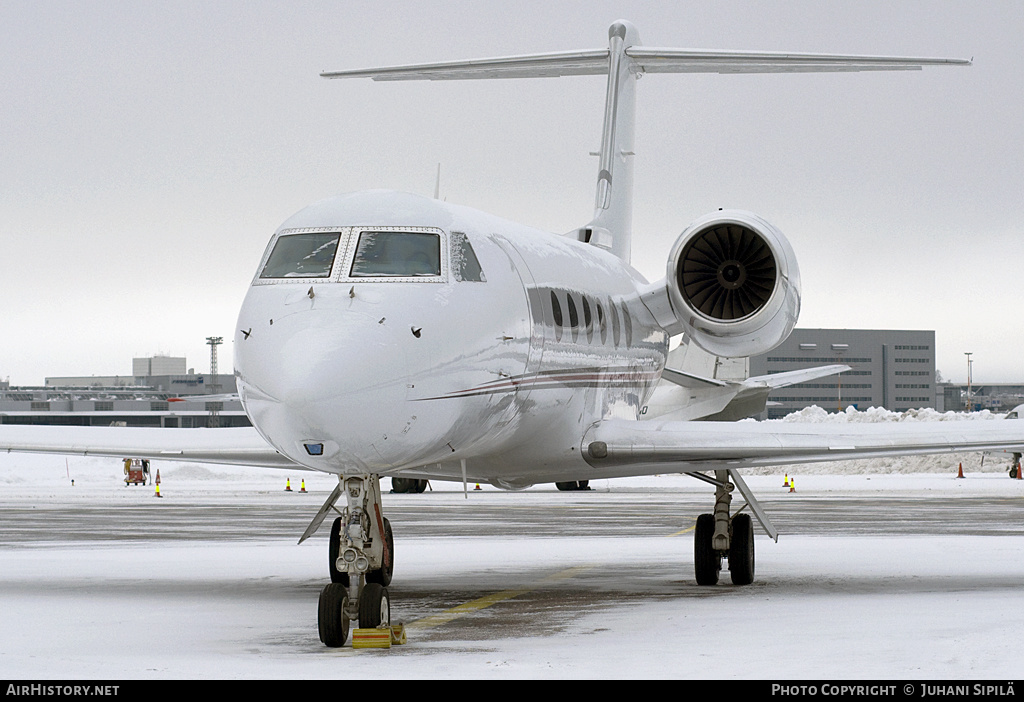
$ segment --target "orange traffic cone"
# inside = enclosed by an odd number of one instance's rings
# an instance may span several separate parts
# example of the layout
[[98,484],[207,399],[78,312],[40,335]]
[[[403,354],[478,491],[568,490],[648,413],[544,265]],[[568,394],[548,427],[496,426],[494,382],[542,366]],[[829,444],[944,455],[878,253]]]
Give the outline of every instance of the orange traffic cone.
[[789,479],[789,484],[790,488],[789,492],[791,493],[795,492],[795,478],[791,479]]
[[301,493],[305,493],[307,492],[305,487],[304,480],[302,478],[300,490]]
[[783,487],[789,487],[790,485],[789,476],[788,478],[788,473],[787,473],[784,480]]
[[480,491],[481,489],[481,488],[478,482],[475,486],[474,490],[476,491]]
[[960,479],[964,478],[964,476],[962,468],[962,461],[959,465],[957,478]]
[[287,479],[286,480],[286,486],[285,491],[292,491],[290,487],[290,478],[289,478]]

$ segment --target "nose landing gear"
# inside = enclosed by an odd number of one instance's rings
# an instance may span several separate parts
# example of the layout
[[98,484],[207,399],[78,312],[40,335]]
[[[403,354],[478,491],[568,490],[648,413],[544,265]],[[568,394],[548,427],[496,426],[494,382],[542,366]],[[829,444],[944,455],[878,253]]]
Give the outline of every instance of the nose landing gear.
[[333,504],[344,494],[348,505],[333,522],[329,545],[329,570],[331,582],[321,590],[318,608],[318,628],[321,641],[328,647],[342,647],[348,639],[350,622],[357,620],[361,628],[390,627],[390,596],[386,586],[392,581],[394,562],[394,539],[390,522],[382,516],[379,477],[375,475],[341,476],[337,487],[304,534],[302,541],[313,533],[330,510],[338,511]]

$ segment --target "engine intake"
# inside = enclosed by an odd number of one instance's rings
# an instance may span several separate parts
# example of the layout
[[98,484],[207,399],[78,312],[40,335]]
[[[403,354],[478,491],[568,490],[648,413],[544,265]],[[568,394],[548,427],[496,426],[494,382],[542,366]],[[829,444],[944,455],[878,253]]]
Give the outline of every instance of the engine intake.
[[679,258],[675,275],[680,285],[683,298],[691,308],[712,320],[738,320],[755,313],[767,304],[774,290],[777,273],[775,258],[768,243],[757,232],[740,223],[723,223],[700,230],[686,245]]
[[800,303],[800,284],[797,263],[789,242],[777,228],[753,213],[732,210],[716,212],[699,219],[688,227],[676,241],[669,256],[665,278],[642,291],[642,299],[670,334],[685,333],[702,349],[717,356],[734,357],[755,355],[769,351],[787,338],[796,324]]

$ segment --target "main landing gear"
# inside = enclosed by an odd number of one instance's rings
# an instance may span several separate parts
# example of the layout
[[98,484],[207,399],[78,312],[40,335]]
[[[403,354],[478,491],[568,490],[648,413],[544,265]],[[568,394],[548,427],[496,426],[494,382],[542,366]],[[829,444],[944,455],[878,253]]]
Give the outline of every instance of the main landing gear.
[[748,585],[754,581],[755,567],[753,520],[750,514],[739,512],[730,514],[733,489],[738,487],[761,524],[772,538],[777,540],[778,534],[738,474],[731,470],[716,470],[714,479],[702,473],[688,473],[692,476],[710,483],[716,486],[714,513],[699,515],[696,524],[694,543],[694,557],[696,581],[700,585],[714,585],[718,583],[723,560],[726,560],[732,582],[737,585]]
[[408,478],[393,477],[391,480],[393,493],[422,493],[427,489],[428,480]]
[[339,484],[303,537],[307,538],[319,525],[328,512],[343,493],[348,505],[332,523],[329,547],[329,569],[331,582],[321,590],[318,609],[318,626],[320,639],[328,647],[341,647],[347,642],[350,622],[357,620],[361,628],[373,628],[390,625],[390,598],[387,587],[392,580],[394,561],[394,540],[390,522],[382,516],[379,478],[375,475],[360,476],[341,476]]
[[583,481],[560,482],[555,482],[556,488],[560,491],[587,491],[591,490],[588,480],[581,480]]

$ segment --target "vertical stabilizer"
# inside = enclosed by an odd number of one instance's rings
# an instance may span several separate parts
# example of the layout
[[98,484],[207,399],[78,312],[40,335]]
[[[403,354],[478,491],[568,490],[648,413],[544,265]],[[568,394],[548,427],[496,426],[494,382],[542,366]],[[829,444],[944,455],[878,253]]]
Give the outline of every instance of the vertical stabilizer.
[[607,86],[594,217],[590,224],[573,232],[582,240],[611,251],[625,261],[630,262],[632,224],[633,158],[635,123],[636,81],[641,75],[655,73],[708,73],[731,74],[918,70],[926,66],[951,65],[970,65],[970,61],[961,59],[842,55],[783,52],[721,51],[642,47],[637,29],[628,21],[618,20],[609,27],[609,48],[524,55],[322,72],[324,78],[368,77],[378,81],[508,79],[608,74]]
[[639,33],[631,23],[621,20],[612,24],[609,30],[608,76],[596,195],[594,219],[586,228],[592,231],[590,241],[598,245],[607,246],[616,256],[629,263],[631,250],[634,136],[635,130],[636,83],[640,73],[635,70],[625,50],[640,45]]

